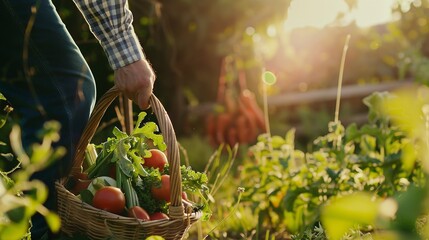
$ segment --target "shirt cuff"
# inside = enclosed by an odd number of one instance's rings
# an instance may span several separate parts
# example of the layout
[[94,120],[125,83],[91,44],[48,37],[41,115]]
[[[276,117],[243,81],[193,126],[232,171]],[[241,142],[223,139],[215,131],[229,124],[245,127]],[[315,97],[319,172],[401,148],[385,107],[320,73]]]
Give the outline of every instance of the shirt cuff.
[[144,54],[143,53],[142,48],[137,37],[133,31],[128,34],[124,34],[114,39],[109,39],[108,43],[101,43],[107,55],[110,66],[115,70],[121,67],[123,67],[144,58]]

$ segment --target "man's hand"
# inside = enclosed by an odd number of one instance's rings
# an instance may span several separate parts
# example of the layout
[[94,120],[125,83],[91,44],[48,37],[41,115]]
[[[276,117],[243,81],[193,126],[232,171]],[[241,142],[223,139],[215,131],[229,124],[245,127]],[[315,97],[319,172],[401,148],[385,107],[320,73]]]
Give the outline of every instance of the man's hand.
[[118,69],[114,72],[115,78],[115,84],[118,88],[125,96],[133,101],[143,110],[149,108],[149,99],[152,93],[154,83],[155,79],[155,75],[153,70],[147,60],[143,59]]

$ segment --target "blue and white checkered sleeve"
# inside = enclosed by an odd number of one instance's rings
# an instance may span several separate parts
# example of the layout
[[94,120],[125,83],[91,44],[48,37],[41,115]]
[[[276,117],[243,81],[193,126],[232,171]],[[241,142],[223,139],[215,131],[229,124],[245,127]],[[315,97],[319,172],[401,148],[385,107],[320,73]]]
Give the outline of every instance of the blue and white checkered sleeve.
[[93,34],[99,41],[104,50],[105,51],[111,66],[114,70],[144,58],[141,46],[136,35],[132,24],[133,20],[133,15],[129,9],[127,0],[73,0],[82,13],[88,23]]

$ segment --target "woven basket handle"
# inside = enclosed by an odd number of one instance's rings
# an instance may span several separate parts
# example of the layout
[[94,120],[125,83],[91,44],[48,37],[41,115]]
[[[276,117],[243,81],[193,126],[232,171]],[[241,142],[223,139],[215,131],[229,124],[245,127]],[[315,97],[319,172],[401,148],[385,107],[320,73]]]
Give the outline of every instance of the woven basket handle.
[[[184,208],[182,204],[182,187],[180,167],[180,155],[175,133],[173,126],[167,113],[163,106],[156,96],[153,93],[150,99],[150,105],[156,116],[162,134],[167,145],[167,156],[170,168],[170,183],[171,191],[170,196],[171,200],[169,217],[175,219],[184,217]],[[110,89],[100,98],[91,114],[90,118],[78,143],[74,158],[73,165],[71,171],[71,175],[73,175],[80,172],[85,155],[85,151],[87,146],[93,137],[100,122],[107,109],[114,100],[121,92],[115,86]]]

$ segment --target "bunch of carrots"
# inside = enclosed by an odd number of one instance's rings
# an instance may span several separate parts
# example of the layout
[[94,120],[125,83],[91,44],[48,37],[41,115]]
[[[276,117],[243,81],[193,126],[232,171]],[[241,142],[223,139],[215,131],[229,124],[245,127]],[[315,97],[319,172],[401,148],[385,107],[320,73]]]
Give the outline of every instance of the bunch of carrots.
[[[228,66],[226,61],[224,61],[221,70],[218,93],[217,104],[221,106],[220,108],[215,108],[215,110],[207,115],[206,119],[206,132],[211,145],[216,146],[224,143],[230,145],[231,147],[238,143],[241,144],[248,144],[254,142],[257,138],[258,135],[266,131],[264,113],[257,103],[254,93],[246,87],[245,78],[245,73],[241,71],[237,75],[239,85],[238,89],[231,84],[228,84],[226,77],[226,73]],[[230,77],[230,82],[233,81]]]

